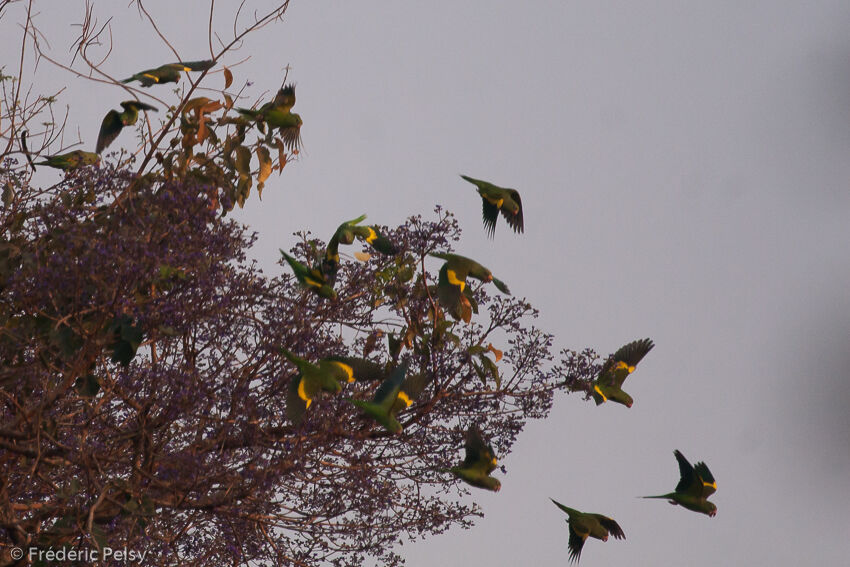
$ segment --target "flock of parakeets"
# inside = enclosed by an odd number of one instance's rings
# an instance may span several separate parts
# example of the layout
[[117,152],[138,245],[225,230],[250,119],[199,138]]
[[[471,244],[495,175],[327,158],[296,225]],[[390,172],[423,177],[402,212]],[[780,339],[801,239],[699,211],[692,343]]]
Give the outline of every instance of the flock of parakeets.
[[[410,406],[429,383],[424,374],[406,376],[407,365],[399,365],[387,375],[381,366],[363,359],[336,357],[319,360],[315,365],[281,349],[281,353],[297,366],[299,373],[291,382],[287,402],[287,415],[296,425],[301,423],[315,396],[322,390],[334,394],[341,392],[343,381],[382,380],[371,400],[349,399],[351,403],[391,434],[398,434],[404,429],[398,418],[399,412]],[[329,241],[323,257],[312,266],[304,265],[282,250],[282,254],[300,284],[320,297],[335,300],[336,294],[333,288],[340,262],[339,244],[350,244],[357,238],[371,245],[376,251],[386,255],[398,254],[398,249],[373,226],[361,226],[364,216],[340,224]],[[440,304],[455,319],[469,321],[471,312],[478,311],[466,279],[471,277],[485,283],[492,282],[503,293],[510,295],[508,287],[477,261],[456,254],[430,253],[443,262],[434,291]],[[622,389],[624,382],[655,344],[647,338],[627,343],[605,361],[591,386],[590,393],[597,405],[610,401],[631,407],[634,399]],[[501,489],[501,482],[490,474],[498,467],[495,452],[477,425],[471,425],[466,432],[464,461],[459,465],[438,471],[452,474],[469,485],[497,492]],[[674,453],[679,465],[680,479],[674,492],[644,498],[662,498],[691,510],[711,516],[716,515],[716,506],[706,499],[717,490],[714,479],[706,464],[700,461],[693,467],[677,449]],[[499,213],[516,233],[524,232],[522,204],[518,191],[463,175],[462,178],[476,185],[483,202],[483,222],[489,236],[493,238]],[[600,514],[580,512],[552,499],[553,503],[568,515],[569,536],[568,545],[570,561],[577,562],[588,536],[607,542],[609,534],[618,540],[626,537],[616,520]]]
[[[291,381],[287,399],[287,417],[295,424],[301,423],[314,398],[322,391],[336,394],[342,391],[342,382],[382,380],[371,400],[350,399],[351,403],[391,434],[398,434],[403,430],[397,414],[411,405],[429,383],[425,374],[406,375],[407,365],[399,365],[387,375],[382,366],[364,359],[349,357],[331,357],[312,363],[281,348],[280,352],[298,368],[298,376]],[[313,266],[303,264],[281,249],[282,254],[300,284],[320,297],[335,300],[337,296],[334,286],[340,263],[339,244],[350,245],[356,238],[367,243],[377,252],[386,255],[396,255],[399,249],[374,226],[360,225],[366,215],[340,224],[329,241],[322,259]],[[510,295],[508,287],[477,261],[452,253],[431,253],[433,257],[444,260],[435,289],[439,304],[455,319],[468,322],[477,308],[467,281],[468,277],[494,284],[501,292]],[[590,393],[597,405],[610,401],[631,407],[634,401],[622,388],[623,383],[654,345],[648,337],[623,346],[603,364]],[[96,153],[79,150],[52,156],[34,164],[67,170],[97,163],[101,152],[115,140],[123,128],[137,122],[140,111],[157,111],[155,107],[135,100],[121,102],[124,111],[110,110],[103,120],[96,145]],[[679,465],[680,479],[674,492],[644,498],[661,498],[690,510],[713,516],[717,507],[706,499],[717,490],[714,479],[706,464],[700,461],[693,467],[677,449],[674,453]],[[490,474],[497,468],[496,454],[478,427],[472,424],[466,433],[464,461],[457,466],[442,470],[473,486],[497,492],[502,484]],[[301,116],[290,111],[296,102],[294,84],[280,88],[273,100],[255,109],[236,109],[241,115],[256,122],[261,131],[267,126],[277,129],[288,149],[297,150],[300,143]],[[493,238],[499,213],[516,233],[524,232],[522,202],[518,191],[462,175],[463,179],[475,185],[483,203],[483,222],[488,235]],[[568,515],[570,561],[577,561],[588,536],[605,541],[612,535],[616,539],[625,539],[623,529],[611,518],[570,508],[552,499],[553,503]],[[178,81],[182,72],[207,70],[214,65],[213,61],[172,63],[137,73],[121,82],[139,81],[142,87]]]
[[[154,106],[135,100],[120,102],[123,111],[110,110],[103,119],[96,144],[95,152],[78,150],[46,157],[43,161],[30,163],[34,169],[38,164],[65,170],[70,170],[98,163],[102,152],[116,139],[124,127],[134,125],[138,120],[140,111],[158,111]],[[300,144],[300,129],[302,122],[300,115],[290,112],[295,102],[295,87],[290,84],[280,89],[272,101],[255,110],[240,108],[236,110],[243,116],[254,122],[260,130],[264,132],[266,124],[270,127],[269,134],[276,128],[286,148],[292,151],[298,151]],[[171,63],[137,73],[120,82],[127,84],[137,80],[142,87],[178,82],[183,72],[196,71],[205,71],[216,65],[213,60]]]

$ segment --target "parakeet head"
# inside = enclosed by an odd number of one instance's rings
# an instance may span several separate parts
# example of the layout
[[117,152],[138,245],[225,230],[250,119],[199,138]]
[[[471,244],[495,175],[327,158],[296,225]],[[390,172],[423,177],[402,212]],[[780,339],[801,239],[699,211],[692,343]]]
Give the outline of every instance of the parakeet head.
[[711,502],[706,501],[706,503],[708,511],[707,513],[709,517],[713,517],[716,515],[717,511],[717,507]]
[[622,404],[629,408],[633,406],[633,399],[630,395],[625,392],[621,390],[616,390],[609,393],[608,398],[612,401],[617,402]]

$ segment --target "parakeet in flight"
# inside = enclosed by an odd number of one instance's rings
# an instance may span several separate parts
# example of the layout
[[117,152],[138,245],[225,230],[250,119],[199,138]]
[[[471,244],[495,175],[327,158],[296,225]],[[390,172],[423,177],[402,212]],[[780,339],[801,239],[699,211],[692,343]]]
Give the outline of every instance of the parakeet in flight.
[[406,365],[401,365],[393,371],[390,375],[378,388],[372,401],[356,400],[350,401],[382,425],[390,433],[397,434],[402,431],[402,426],[397,418],[398,412],[409,407],[424,389],[428,382],[425,373],[414,374],[405,378]]
[[330,299],[336,299],[337,295],[332,286],[319,268],[309,268],[284,251],[279,250],[292,269],[296,278],[302,286],[313,291],[319,296]]
[[346,221],[339,226],[329,241],[326,250],[325,257],[322,262],[322,271],[327,277],[329,281],[334,281],[338,270],[340,261],[338,248],[340,244],[350,245],[356,237],[367,243],[375,250],[385,255],[394,255],[399,252],[398,248],[387,238],[381,234],[375,226],[358,226],[359,223],[366,219],[365,214],[354,219]]
[[550,498],[554,504],[569,516],[567,521],[569,525],[569,539],[568,543],[570,562],[578,562],[580,557],[583,546],[589,536],[606,542],[610,534],[616,539],[625,539],[624,533],[620,526],[611,518],[600,514],[584,513],[564,505]]
[[124,126],[134,125],[137,122],[140,110],[149,111],[158,111],[155,107],[136,100],[125,101],[120,103],[124,111],[120,112],[114,109],[109,111],[102,122],[96,146],[96,151],[98,154],[111,144],[120,133]]
[[299,114],[290,112],[296,101],[294,84],[289,84],[280,89],[272,101],[264,104],[257,109],[236,108],[237,112],[254,121],[267,124],[273,128],[277,128],[286,148],[297,153],[301,145],[300,130],[303,122]]
[[500,491],[501,485],[499,480],[489,475],[498,465],[495,453],[490,445],[486,443],[478,426],[472,426],[467,430],[465,445],[465,458],[461,464],[447,470],[458,478],[473,486],[496,492]]
[[135,80],[139,81],[142,87],[149,87],[155,84],[162,84],[172,82],[178,82],[183,71],[204,71],[214,66],[215,62],[211,60],[206,60],[202,61],[182,62],[166,64],[156,68],[139,72],[128,78],[121,81],[123,83],[129,83]]
[[340,381],[352,382],[354,379],[352,367],[338,360],[322,359],[315,364],[294,355],[287,350],[281,348],[280,352],[297,367],[299,372],[297,377],[291,380],[287,400],[287,416],[296,424],[301,422],[305,412],[310,406],[313,400],[320,391],[325,391],[335,394],[341,391],[342,387]]
[[286,85],[279,90],[272,101],[262,106],[260,110],[276,109],[282,112],[290,112],[296,101],[295,92],[295,85],[291,83],[292,84]]
[[592,396],[598,406],[608,400],[631,407],[633,403],[632,397],[621,389],[624,380],[635,370],[637,365],[648,352],[655,346],[651,339],[647,338],[634,341],[622,347],[609,359],[604,364],[599,375],[593,384]]
[[99,163],[101,157],[96,153],[79,150],[75,150],[67,153],[51,156],[47,156],[44,161],[36,162],[31,165],[43,165],[64,170],[68,170]]
[[326,358],[326,360],[337,361],[347,365],[352,368],[354,379],[359,382],[368,381],[378,381],[382,380],[387,376],[386,366],[370,360],[358,357],[333,355]]
[[678,462],[681,477],[674,492],[661,495],[647,496],[643,498],[654,498],[667,499],[673,505],[680,505],[690,510],[711,516],[716,516],[717,508],[715,504],[706,499],[716,491],[717,486],[714,478],[707,466],[704,462],[699,462],[693,467],[679,450],[674,450],[674,454]]
[[461,175],[462,178],[475,185],[483,201],[483,221],[488,234],[493,239],[497,220],[500,211],[508,224],[516,233],[524,233],[522,204],[519,192],[514,189],[499,187],[488,182]]

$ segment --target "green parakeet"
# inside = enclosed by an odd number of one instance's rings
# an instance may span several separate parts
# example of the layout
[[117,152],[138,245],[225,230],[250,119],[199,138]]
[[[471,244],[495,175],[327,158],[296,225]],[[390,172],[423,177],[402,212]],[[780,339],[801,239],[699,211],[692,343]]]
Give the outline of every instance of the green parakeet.
[[353,219],[342,223],[336,230],[327,245],[324,259],[322,261],[322,272],[330,283],[335,282],[337,272],[339,268],[340,260],[339,252],[338,248],[340,243],[348,245],[352,243],[354,239],[354,232],[351,230],[354,225],[365,220],[366,216],[365,214]]
[[428,382],[425,374],[415,374],[405,378],[406,365],[401,365],[393,371],[390,375],[377,389],[372,401],[356,400],[351,400],[352,403],[361,409],[385,428],[389,433],[397,434],[402,431],[402,426],[397,418],[398,412],[410,406],[424,389]]
[[514,189],[499,187],[488,182],[461,175],[462,178],[475,185],[483,201],[483,221],[489,236],[493,239],[499,211],[515,232],[520,233],[524,232],[522,204],[519,192]]
[[567,521],[569,526],[569,539],[568,543],[570,562],[578,562],[580,557],[583,546],[589,536],[606,542],[610,534],[616,539],[625,539],[624,533],[620,526],[611,518],[600,514],[584,513],[564,505],[550,498],[554,504],[569,516]]
[[501,489],[501,484],[499,480],[489,475],[498,465],[495,453],[490,445],[485,442],[479,428],[473,425],[467,430],[465,445],[465,459],[460,465],[447,470],[456,477],[473,486],[497,492]]
[[448,262],[441,267],[438,278],[438,283],[436,287],[436,293],[438,300],[443,307],[454,319],[469,322],[471,318],[472,313],[478,314],[478,307],[471,290],[469,286],[453,283],[448,274]]
[[120,112],[116,110],[110,110],[105,117],[102,122],[95,151],[99,154],[107,147],[111,144],[120,133],[124,126],[134,125],[137,122],[140,110],[149,111],[158,111],[155,107],[136,100],[124,101],[120,103],[124,111]]
[[282,112],[290,112],[296,101],[295,92],[295,85],[291,83],[292,84],[286,85],[279,90],[272,101],[262,106],[260,110],[276,109]]
[[653,498],[666,499],[673,505],[680,505],[690,510],[704,514],[712,517],[716,515],[717,509],[716,505],[706,499],[716,491],[717,486],[714,478],[707,466],[704,462],[698,462],[695,467],[690,464],[680,451],[674,449],[674,455],[678,462],[680,474],[680,480],[674,492],[661,495],[647,496],[643,498]]
[[302,286],[313,291],[319,296],[330,299],[336,299],[337,295],[332,286],[319,268],[309,268],[284,251],[279,250],[292,269],[296,278]]
[[452,253],[430,253],[431,256],[445,260],[447,283],[459,287],[462,292],[466,286],[466,277],[472,277],[483,282],[493,282],[499,290],[508,295],[511,294],[507,286],[501,281],[494,277],[491,271],[472,259]]
[[592,396],[598,406],[608,400],[631,407],[633,403],[632,397],[621,389],[624,380],[634,371],[636,366],[649,351],[655,346],[650,338],[634,341],[622,347],[610,358],[604,364],[599,375],[593,384]]
[[64,170],[68,170],[99,163],[100,159],[99,154],[80,150],[75,150],[67,153],[51,156],[47,156],[44,161],[36,162],[31,165],[43,165]]
[[292,151],[298,151],[301,145],[300,130],[303,122],[299,114],[272,107],[262,107],[259,109],[253,109],[237,108],[237,112],[250,119],[267,124],[273,128],[277,128],[286,148]]
[[352,368],[354,379],[359,382],[370,381],[378,381],[382,380],[386,377],[387,373],[385,366],[370,360],[358,357],[342,356],[335,355],[327,357],[327,360],[337,361],[345,364]]
[[407,366],[403,364],[394,370],[387,379],[382,382],[376,390],[372,401],[351,399],[352,403],[383,426],[390,433],[397,434],[402,431],[402,427],[392,412],[393,408],[401,393],[401,387],[405,377]]
[[149,87],[155,84],[162,84],[172,82],[178,82],[183,71],[204,71],[214,66],[215,62],[211,60],[206,60],[202,61],[180,62],[163,65],[159,67],[142,71],[122,81],[122,83],[128,83],[138,79],[142,87]]
[[342,387],[339,381],[354,382],[352,367],[338,360],[322,359],[315,364],[294,355],[287,350],[281,348],[280,352],[297,367],[299,372],[297,377],[291,381],[287,398],[287,416],[296,424],[301,422],[305,413],[320,390],[335,394],[341,391]]
[[494,277],[489,270],[474,260],[456,254],[446,253],[431,253],[431,256],[446,260],[440,271],[436,290],[438,299],[443,307],[456,319],[468,322],[472,312],[477,313],[477,305],[466,282],[467,277],[472,277],[484,282],[493,282],[499,290],[506,294],[510,295],[510,290],[502,281]]
[[336,274],[338,270],[340,261],[338,248],[340,244],[350,245],[356,237],[367,243],[375,250],[386,255],[394,255],[399,252],[398,248],[387,238],[379,233],[377,228],[373,226],[356,226],[366,218],[365,214],[354,219],[341,223],[329,241],[326,249],[326,253],[322,263],[322,272],[330,279],[335,281]]

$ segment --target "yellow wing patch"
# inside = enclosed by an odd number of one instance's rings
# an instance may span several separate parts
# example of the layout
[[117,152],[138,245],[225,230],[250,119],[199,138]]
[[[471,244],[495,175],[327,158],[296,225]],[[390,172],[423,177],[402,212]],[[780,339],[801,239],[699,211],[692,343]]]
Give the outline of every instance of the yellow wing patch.
[[311,405],[312,400],[307,393],[305,389],[305,380],[302,378],[299,383],[298,388],[298,394],[301,399],[305,401],[306,407],[307,409]]
[[366,241],[370,244],[377,238],[377,233],[370,227],[366,227],[370,234],[366,237]]
[[333,361],[333,363],[343,370],[346,376],[346,381],[350,383],[355,381],[353,374],[353,368],[347,364],[337,361]]
[[715,490],[717,490],[717,487],[716,482],[709,482],[703,481],[703,485],[706,487],[710,487],[714,489]]
[[459,286],[462,293],[465,287],[465,280],[458,279],[456,272],[450,269],[447,269],[447,276],[449,283]]
[[398,398],[396,399],[400,400],[405,403],[405,406],[408,407],[412,404],[412,401],[404,391],[399,391]]
[[601,390],[598,385],[594,385],[594,391],[596,392],[603,398],[603,402],[608,400],[607,399],[607,398]]
[[158,83],[160,80],[158,76],[146,73],[144,73],[143,76],[149,78]]

